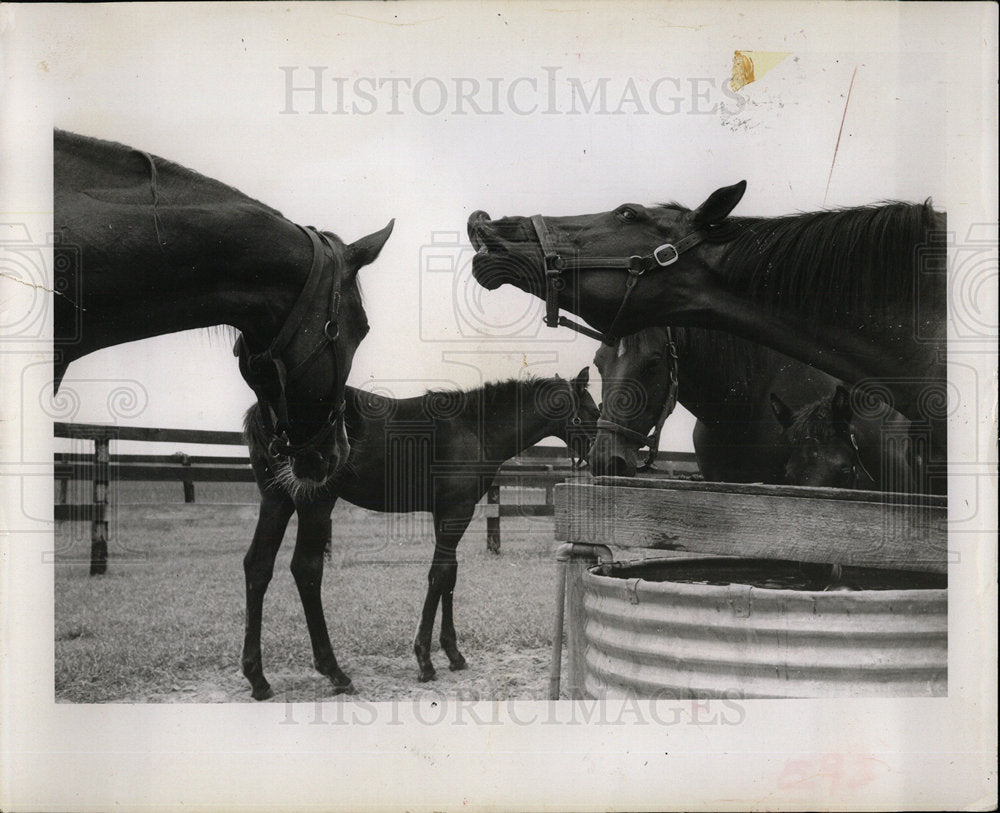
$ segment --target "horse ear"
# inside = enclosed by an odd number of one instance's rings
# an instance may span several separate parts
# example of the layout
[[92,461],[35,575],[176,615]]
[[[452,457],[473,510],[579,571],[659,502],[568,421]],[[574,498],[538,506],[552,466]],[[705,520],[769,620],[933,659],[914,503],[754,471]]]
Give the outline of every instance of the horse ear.
[[770,405],[778,422],[786,429],[792,425],[793,421],[793,414],[791,410],[773,391],[770,395]]
[[583,368],[573,380],[572,383],[574,391],[578,393],[583,393],[587,389],[589,382],[589,366]]
[[710,195],[708,199],[694,211],[694,224],[701,229],[721,222],[727,217],[741,200],[746,190],[747,182],[743,180],[736,184],[718,189]]
[[393,218],[383,229],[361,238],[347,247],[347,257],[348,265],[355,273],[363,267],[373,262],[378,256],[393,230],[395,222]]
[[845,425],[849,424],[852,418],[852,410],[850,402],[850,396],[846,388],[838,384],[831,403],[831,417],[834,422],[842,423]]

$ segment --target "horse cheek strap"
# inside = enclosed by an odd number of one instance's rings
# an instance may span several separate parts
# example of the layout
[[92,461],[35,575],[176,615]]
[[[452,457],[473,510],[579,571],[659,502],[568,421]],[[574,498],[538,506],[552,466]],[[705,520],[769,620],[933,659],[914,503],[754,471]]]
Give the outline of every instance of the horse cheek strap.
[[[543,258],[543,268],[546,286],[545,295],[546,311],[543,322],[550,328],[563,326],[612,346],[616,344],[616,329],[625,309],[628,300],[640,276],[648,270],[667,267],[675,263],[683,252],[700,243],[705,237],[696,230],[674,243],[665,243],[655,248],[648,256],[632,255],[627,258],[618,257],[602,258],[577,258],[567,262],[558,254],[542,215],[533,215],[530,220],[535,230]],[[629,273],[624,296],[607,332],[601,333],[559,315],[559,295],[566,285],[561,273],[568,268],[584,269],[588,268],[608,270],[623,269]]]

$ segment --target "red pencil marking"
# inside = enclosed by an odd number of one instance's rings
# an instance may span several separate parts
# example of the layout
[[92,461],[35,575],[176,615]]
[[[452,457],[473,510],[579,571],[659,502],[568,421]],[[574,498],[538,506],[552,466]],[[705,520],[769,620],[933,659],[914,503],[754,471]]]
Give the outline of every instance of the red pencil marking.
[[846,100],[834,153],[829,174],[824,197],[824,205],[825,207],[832,175],[838,152],[847,111],[857,71],[857,65],[853,72]]

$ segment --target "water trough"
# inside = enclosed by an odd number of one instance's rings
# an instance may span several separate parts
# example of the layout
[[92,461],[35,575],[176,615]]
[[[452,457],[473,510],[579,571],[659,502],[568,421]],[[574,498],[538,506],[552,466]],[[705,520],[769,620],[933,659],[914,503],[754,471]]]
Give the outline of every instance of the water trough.
[[[728,697],[882,697],[941,696],[947,693],[947,605],[946,504],[944,498],[828,489],[597,477],[592,483],[574,483],[556,487],[556,537],[566,543],[560,548],[563,576],[556,620],[565,606],[569,669],[563,684],[555,658],[549,696]],[[611,547],[634,554],[643,548],[641,561],[614,562]],[[840,580],[831,579],[831,564],[843,566]]]

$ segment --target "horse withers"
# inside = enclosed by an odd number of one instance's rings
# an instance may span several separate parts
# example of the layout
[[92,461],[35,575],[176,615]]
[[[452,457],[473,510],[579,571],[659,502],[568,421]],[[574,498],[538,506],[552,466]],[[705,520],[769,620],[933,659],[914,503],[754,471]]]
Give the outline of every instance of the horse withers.
[[729,217],[747,189],[745,181],[716,190],[696,210],[673,204],[651,207],[628,203],[606,213],[564,217],[508,217],[492,221],[482,210],[471,214],[466,228],[476,251],[472,275],[490,290],[509,283],[546,301],[546,324],[574,324],[558,314],[561,307],[583,318],[611,345],[619,338],[652,326],[697,327],[727,331],[819,368],[839,380],[880,393],[892,407],[911,420],[930,424],[938,458],[944,460],[946,433],[945,419],[946,263],[945,217],[927,204],[894,203],[769,218]]
[[350,452],[342,418],[346,382],[357,347],[369,329],[357,281],[358,270],[376,260],[394,224],[348,245],[331,232],[297,226],[273,209],[224,184],[153,155],[123,145],[56,130],[54,138],[54,223],[56,232],[54,317],[55,381],[57,389],[70,362],[102,348],[178,331],[220,325],[232,326],[242,334],[237,344],[241,373],[260,400],[271,444],[291,457],[293,475],[303,483],[321,483],[340,468]]
[[[339,497],[368,510],[393,513],[430,512],[434,520],[435,548],[428,576],[428,587],[414,644],[421,682],[436,677],[430,655],[431,637],[439,603],[441,608],[440,642],[452,670],[464,669],[467,663],[458,648],[453,615],[453,595],[457,573],[456,550],[476,507],[505,461],[550,435],[564,440],[575,457],[583,457],[593,440],[598,410],[587,389],[589,373],[586,367],[573,381],[554,378],[512,380],[465,392],[432,391],[417,397],[397,400],[347,387],[346,423],[352,446],[349,462],[341,472],[320,488],[302,488],[288,474],[287,460],[271,452],[259,405],[246,414],[245,431],[252,466],[262,499],[256,531],[244,561],[247,597],[246,633],[241,663],[255,699],[268,699],[273,693],[263,672],[260,642],[263,600],[273,572],[275,558],[292,513],[298,513],[298,529],[291,569],[303,603],[317,670],[331,679],[335,692],[352,692],[352,680],[339,669],[329,637],[320,598],[324,553],[331,538],[331,513]],[[427,445],[426,454],[412,454],[413,443]]]

